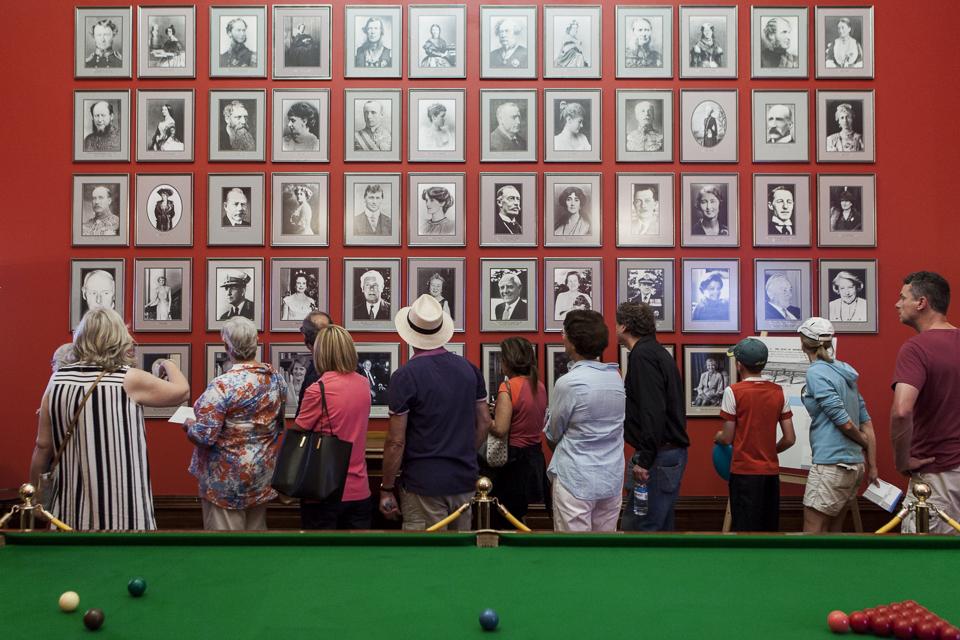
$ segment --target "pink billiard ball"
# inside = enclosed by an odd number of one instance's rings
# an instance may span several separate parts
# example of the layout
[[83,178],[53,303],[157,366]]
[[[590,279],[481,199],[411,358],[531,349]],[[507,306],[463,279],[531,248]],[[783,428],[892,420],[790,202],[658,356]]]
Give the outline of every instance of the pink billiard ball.
[[837,610],[829,612],[827,619],[828,626],[832,632],[840,634],[847,633],[850,629],[850,622],[848,616],[843,611]]
[[870,624],[868,617],[863,611],[855,611],[850,614],[849,617],[850,626],[853,631],[859,634],[864,634],[869,632]]

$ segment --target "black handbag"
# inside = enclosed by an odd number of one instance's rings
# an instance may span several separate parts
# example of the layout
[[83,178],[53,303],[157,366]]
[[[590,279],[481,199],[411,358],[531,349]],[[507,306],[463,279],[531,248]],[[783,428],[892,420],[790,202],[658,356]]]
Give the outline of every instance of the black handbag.
[[[325,387],[322,381],[318,381],[321,393],[321,413],[316,430],[286,429],[272,480],[271,486],[283,495],[314,500],[342,500],[353,444],[333,436],[325,394]],[[323,416],[327,419],[327,433],[323,428]]]

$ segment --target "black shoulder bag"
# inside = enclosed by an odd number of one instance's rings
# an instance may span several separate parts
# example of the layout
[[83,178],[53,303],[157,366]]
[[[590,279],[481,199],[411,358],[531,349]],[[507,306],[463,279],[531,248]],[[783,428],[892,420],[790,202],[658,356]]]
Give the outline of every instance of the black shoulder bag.
[[[324,383],[318,380],[321,394],[321,414],[316,428],[310,431],[294,428],[286,429],[271,484],[280,493],[293,497],[317,500],[333,500],[338,501],[342,498],[353,445],[336,437],[333,432],[326,400]],[[327,432],[323,429],[323,417],[326,416]]]

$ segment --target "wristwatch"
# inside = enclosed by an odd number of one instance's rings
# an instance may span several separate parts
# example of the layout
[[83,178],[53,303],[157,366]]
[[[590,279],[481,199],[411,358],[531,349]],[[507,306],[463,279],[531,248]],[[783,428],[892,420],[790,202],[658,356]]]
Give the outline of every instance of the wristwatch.
[[389,487],[385,486],[381,481],[380,487],[379,488],[381,492],[392,492],[396,489],[395,488],[394,486]]

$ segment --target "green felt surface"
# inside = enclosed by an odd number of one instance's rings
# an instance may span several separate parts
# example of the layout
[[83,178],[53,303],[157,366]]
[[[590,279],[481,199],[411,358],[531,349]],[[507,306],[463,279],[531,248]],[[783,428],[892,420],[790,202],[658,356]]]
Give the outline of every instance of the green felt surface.
[[[831,609],[851,610],[912,598],[955,623],[960,621],[960,599],[954,586],[960,570],[960,539],[876,537],[723,536],[613,536],[505,535],[497,549],[476,548],[473,535],[327,534],[156,534],[10,534],[0,549],[0,636],[15,638],[92,638],[81,622],[83,611],[94,606],[104,610],[107,621],[95,637],[139,639],[222,638],[365,638],[404,639],[492,637],[480,629],[477,617],[486,606],[497,610],[502,620],[494,638],[829,638],[825,617]],[[80,593],[81,607],[73,614],[60,613],[56,599],[67,589]],[[143,598],[132,598],[125,589],[129,578],[143,576],[149,585]]]

